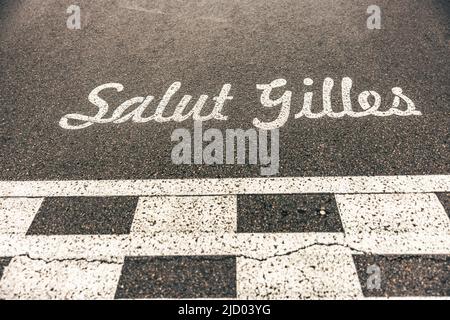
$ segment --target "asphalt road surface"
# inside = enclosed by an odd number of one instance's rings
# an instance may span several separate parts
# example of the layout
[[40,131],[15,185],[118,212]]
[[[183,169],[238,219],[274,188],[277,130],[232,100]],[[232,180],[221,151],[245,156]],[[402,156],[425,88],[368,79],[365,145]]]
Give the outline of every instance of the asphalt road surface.
[[2,180],[131,179],[242,177],[259,177],[259,167],[254,165],[182,166],[172,164],[170,156],[175,143],[169,138],[176,127],[192,128],[192,120],[181,123],[131,123],[94,125],[82,130],[64,130],[57,124],[64,115],[72,113],[95,115],[98,109],[87,100],[90,91],[99,85],[112,82],[124,85],[123,92],[104,91],[111,108],[135,96],[155,95],[157,101],[174,81],[183,83],[172,104],[186,93],[198,98],[199,94],[217,95],[225,82],[232,85],[230,94],[234,97],[223,109],[229,121],[208,121],[204,127],[252,129],[252,118],[272,119],[270,111],[261,106],[256,85],[284,77],[293,95],[293,109],[302,102],[305,89],[302,81],[309,76],[314,82],[312,88],[320,103],[322,81],[326,77],[334,78],[333,104],[340,105],[339,84],[343,77],[353,78],[352,99],[355,105],[360,91],[374,90],[381,94],[383,105],[393,103],[391,88],[398,86],[414,101],[423,116],[401,117],[385,117],[294,119],[292,111],[288,121],[280,130],[280,176],[408,175],[415,174],[447,174],[449,170],[449,58],[448,35],[449,7],[447,1],[377,1],[382,10],[382,30],[369,30],[366,25],[368,1],[312,1],[305,1],[95,1],[80,1],[82,25],[80,30],[69,30],[66,26],[68,1],[1,1],[1,125],[0,156]]
[[[0,298],[256,298],[260,299],[313,298],[357,298],[379,296],[450,296],[450,161],[449,134],[450,120],[450,3],[444,0],[233,0],[79,1],[81,29],[71,29],[66,25],[72,0],[1,0],[0,11]],[[112,117],[117,106],[134,97],[155,96],[146,112],[154,111],[172,84],[179,81],[182,85],[166,104],[165,116],[171,115],[184,95],[194,96],[189,106],[206,94],[208,109],[225,84],[232,85],[222,111],[227,120],[214,119],[203,122],[203,129],[252,129],[256,118],[268,122],[278,117],[281,107],[265,108],[257,84],[268,84],[277,79],[286,79],[286,85],[273,91],[274,100],[286,90],[292,91],[290,115],[279,131],[279,172],[269,178],[261,179],[260,164],[236,165],[174,164],[170,155],[176,143],[170,140],[174,130],[181,127],[193,132],[194,120],[138,123],[132,121],[95,123],[78,130],[67,130],[60,122],[68,113],[95,117],[99,108],[87,99],[94,88],[107,83],[123,84],[123,90],[106,89],[98,95],[110,105],[103,119]],[[381,110],[389,110],[397,101],[402,114],[414,102],[415,115],[320,117],[295,116],[307,99],[306,92],[313,92],[312,107],[321,109],[324,79],[334,79],[330,102],[336,112],[345,109],[340,87],[343,77],[353,80],[348,100],[359,114],[371,111],[360,104],[362,91],[378,92]],[[371,4],[381,7],[381,29],[367,28],[367,9]],[[394,88],[400,87],[405,98],[399,99]],[[374,96],[366,101],[376,104]],[[84,122],[72,119],[74,125]]]

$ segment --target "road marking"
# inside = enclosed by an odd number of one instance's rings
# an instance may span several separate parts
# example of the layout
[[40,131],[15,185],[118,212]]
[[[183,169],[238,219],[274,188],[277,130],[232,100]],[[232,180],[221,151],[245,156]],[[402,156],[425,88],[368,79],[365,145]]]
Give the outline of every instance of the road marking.
[[[197,234],[161,233],[162,234],[142,235],[135,234],[127,236],[122,235],[114,236],[75,235],[67,236],[34,236],[0,235],[0,257],[9,257],[28,254],[34,257],[42,257],[46,259],[79,259],[116,261],[124,256],[181,255],[240,255],[254,259],[265,259],[301,250],[311,246],[347,247],[352,249],[352,253],[393,254],[450,254],[450,236],[433,236],[419,238],[412,236],[412,240],[406,236],[385,237],[394,243],[390,246],[379,246],[377,240],[363,241],[358,243],[356,238],[348,237],[341,233],[246,233],[236,234],[232,233],[218,234],[205,233]],[[407,245],[410,240],[413,245]]]
[[188,232],[212,232],[217,233],[236,232],[236,196],[214,196],[192,197],[176,197],[140,197],[137,206],[131,230],[132,233],[140,233],[179,232],[183,233]]
[[319,246],[306,249],[292,254],[263,261],[254,260],[240,257],[237,261],[237,276],[238,298],[243,299],[316,299],[325,298],[329,299],[336,298],[342,299],[359,298],[363,297],[355,266],[353,262],[350,249],[343,247],[335,247]]
[[67,261],[52,261],[48,262],[40,259],[31,259],[28,257],[21,256],[13,258],[5,269],[4,274],[0,283],[0,298],[5,299],[113,299],[119,278],[122,265],[109,263],[65,260]]
[[[119,83],[105,83],[98,86],[89,93],[88,100],[97,108],[97,113],[91,116],[83,114],[74,113],[66,114],[60,119],[59,124],[63,129],[76,130],[84,129],[94,124],[101,124],[114,123],[118,124],[130,121],[137,123],[145,123],[152,121],[163,123],[170,121],[177,122],[182,122],[192,117],[193,120],[202,122],[212,120],[226,121],[229,117],[221,113],[227,101],[233,100],[233,96],[229,95],[232,85],[228,83],[224,84],[218,96],[211,98],[215,101],[213,110],[208,115],[202,115],[204,107],[210,96],[206,94],[201,94],[189,113],[182,114],[193,96],[185,94],[179,102],[177,107],[171,116],[163,116],[167,106],[182,85],[178,80],[170,85],[161,99],[152,115],[146,117],[142,115],[156,98],[152,95],[139,96],[128,99],[117,106],[110,117],[105,116],[109,113],[109,103],[99,96],[100,91],[113,89],[121,93],[125,87]],[[396,116],[419,116],[423,113],[416,109],[415,103],[404,93],[402,88],[396,87],[390,89],[395,96],[390,109],[383,111],[379,110],[382,103],[381,95],[374,91],[363,91],[358,96],[359,108],[353,108],[350,100],[352,81],[348,76],[343,78],[341,87],[343,110],[337,112],[333,109],[331,96],[334,83],[332,78],[326,77],[323,82],[322,92],[323,96],[322,112],[312,112],[313,107],[311,103],[313,92],[305,92],[304,97],[304,103],[301,107],[299,112],[294,115],[295,120],[301,117],[313,119],[321,118],[327,116],[333,118],[351,117],[356,118],[371,116],[381,117]],[[287,82],[283,77],[266,84],[256,84],[256,89],[261,91],[260,100],[261,105],[266,108],[280,107],[279,114],[275,120],[267,122],[254,118],[252,124],[259,129],[270,131],[284,126],[291,112],[292,91],[287,90],[278,98],[274,100],[272,90],[285,86]],[[136,7],[127,7],[127,9],[143,11],[149,13],[156,12]],[[306,78],[303,83],[307,86],[312,84],[312,79]],[[406,110],[399,106],[406,103]],[[375,101],[369,101],[372,96]],[[130,111],[131,106],[135,108]]]
[[[436,180],[418,176],[414,177],[351,178],[287,178],[295,184],[284,185],[286,178],[270,179],[230,179],[234,184],[223,184],[218,180],[189,180],[187,193],[205,190],[227,192],[222,195],[177,195],[181,187],[171,181],[172,189],[158,181],[153,184],[145,180],[136,188],[121,190],[121,186],[132,186],[133,182],[125,181],[112,182],[112,189],[104,191],[103,181],[82,183],[78,181],[52,182],[31,182],[32,188],[26,188],[28,182],[20,182],[22,188],[10,188],[16,192],[42,192],[35,184],[46,187],[45,192],[69,192],[74,183],[80,188],[72,190],[84,196],[99,196],[98,192],[116,196],[144,190],[145,195],[134,199],[139,204],[129,217],[131,228],[129,234],[86,234],[32,235],[25,230],[35,218],[43,198],[0,198],[0,203],[7,203],[4,220],[0,219],[0,257],[12,257],[11,263],[4,266],[4,274],[0,281],[0,298],[113,298],[125,259],[129,257],[142,257],[145,261],[158,256],[204,256],[231,257],[236,261],[236,294],[238,298],[264,299],[299,298],[362,298],[364,284],[355,269],[354,257],[392,254],[401,255],[419,255],[418,261],[426,255],[439,255],[450,256],[450,220],[436,194],[416,190],[447,190],[448,176],[441,176]],[[321,180],[320,190],[350,190],[355,192],[364,187],[382,192],[375,194],[333,194],[343,228],[335,232],[301,232],[302,228],[283,233],[243,233],[237,232],[238,209],[236,192],[272,194],[269,203],[275,206],[284,195],[274,188],[291,191],[307,191],[304,186],[318,186]],[[151,288],[149,295],[165,292],[173,296],[173,289],[160,287]],[[307,210],[312,210],[322,198],[315,194]],[[150,191],[169,195],[148,197],[146,186],[151,186]],[[391,194],[393,190],[409,190],[413,188],[417,193]],[[138,287],[147,288],[151,279],[145,276]],[[446,283],[435,292],[447,292]],[[15,233],[8,232],[10,226],[18,226]],[[415,294],[408,289],[401,292],[402,295]],[[128,294],[123,290],[119,297],[124,297]],[[61,206],[53,215],[65,209]],[[78,218],[76,209],[73,218]],[[262,223],[258,219],[251,223]],[[3,187],[12,183],[2,183]]]
[[61,196],[159,196],[170,195],[174,196],[195,195],[262,194],[317,193],[342,193],[346,194],[361,193],[409,193],[432,192],[450,192],[450,175],[414,175],[412,176],[382,176],[366,177],[360,176],[338,177],[298,177],[276,178],[241,178],[211,179],[179,179],[157,180],[84,180],[62,181],[0,181],[0,197],[38,197]]
[[0,198],[0,234],[25,234],[27,231],[41,205],[43,198]]
[[118,262],[125,256],[194,255],[233,255],[244,256],[255,259],[265,259],[295,251],[311,246],[320,245],[345,246],[344,234],[340,233],[219,233],[164,233],[150,234],[135,233],[128,235],[77,235],[43,236],[0,235],[0,256],[9,257],[20,255],[27,255],[48,260],[57,259],[85,259],[90,261],[99,260],[111,262]]
[[349,244],[363,251],[369,251],[381,253],[398,253],[402,252],[419,253],[425,251],[439,253],[440,251],[445,252],[450,248],[450,221],[441,203],[435,194],[370,194],[336,195],[336,200],[340,213],[341,219]]

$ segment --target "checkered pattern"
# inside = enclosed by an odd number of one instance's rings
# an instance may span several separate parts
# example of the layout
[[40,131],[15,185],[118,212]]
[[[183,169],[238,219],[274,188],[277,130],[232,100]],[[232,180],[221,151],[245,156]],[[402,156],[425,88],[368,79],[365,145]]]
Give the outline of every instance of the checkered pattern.
[[[445,202],[449,198],[447,193],[315,194],[240,195],[109,197],[52,197],[34,198],[20,197],[0,197],[0,297],[10,299],[202,298],[276,299],[359,298],[378,296],[450,296],[449,270],[450,260],[450,222]],[[404,268],[414,268],[418,270],[414,277]],[[378,277],[381,285],[376,286]]]

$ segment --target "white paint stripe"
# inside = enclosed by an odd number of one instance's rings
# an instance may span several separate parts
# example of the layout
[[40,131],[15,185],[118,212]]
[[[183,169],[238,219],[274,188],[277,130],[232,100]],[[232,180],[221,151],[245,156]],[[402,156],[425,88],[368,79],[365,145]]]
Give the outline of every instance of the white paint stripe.
[[300,177],[284,178],[194,179],[146,180],[99,180],[61,181],[0,181],[0,197],[35,197],[58,196],[121,196],[210,195],[249,194],[312,193],[343,193],[347,194],[360,193],[409,193],[432,192],[450,192],[450,175],[426,175],[422,176],[385,176],[365,177],[361,176],[351,177]]
[[3,276],[0,282],[0,299],[113,299],[117,286],[120,275],[122,264],[115,264],[99,262],[89,262],[80,260],[48,261],[36,259],[31,259],[28,257],[20,256],[12,259],[9,265],[5,268]]
[[134,234],[133,236],[94,236],[90,235],[50,236],[34,236],[0,235],[0,256],[7,256],[28,255],[34,258],[41,258],[49,260],[56,259],[83,259],[90,260],[121,261],[124,256],[186,255],[237,255],[260,259],[284,254],[317,244],[333,245],[339,246],[344,244],[343,233],[302,233],[238,234],[234,233],[216,234],[207,233],[201,234],[160,233],[149,235]]
[[[97,260],[113,262],[121,261],[126,256],[189,255],[236,255],[256,259],[264,259],[304,250],[305,248],[325,246],[338,249],[344,247],[351,249],[354,254],[426,254],[430,255],[437,254],[450,255],[449,238],[431,236],[423,238],[391,237],[392,245],[377,246],[377,239],[370,238],[366,240],[346,237],[341,233],[251,233],[235,234],[231,233],[219,234],[191,234],[159,233],[161,234],[125,236],[79,236],[34,236],[0,235],[0,256],[12,256],[23,255],[50,260],[55,259],[76,259]],[[409,241],[414,245],[408,246],[404,243]]]
[[84,259],[90,261],[95,260],[99,260],[111,262],[121,262],[130,246],[130,240],[129,236],[90,235],[48,236],[44,235],[36,236],[8,235],[0,235],[0,256],[10,257],[21,255],[28,255],[33,258],[39,258],[48,260],[57,259]]
[[141,197],[139,200],[131,229],[131,234],[138,233],[144,233],[149,234],[163,232],[212,232],[216,233],[235,232],[236,228],[237,209],[236,196],[210,196],[180,197],[176,196],[174,197]]
[[26,234],[27,231],[32,222],[34,217],[39,209],[44,198],[0,198],[0,234]]
[[346,195],[336,195],[336,200],[347,239],[347,243],[360,250],[381,253],[417,253],[430,252],[437,253],[450,251],[450,221],[436,194],[368,194]]
[[[361,253],[352,249],[343,233],[245,233],[241,234],[233,233],[214,234],[168,233],[147,234],[139,233],[126,236],[89,235],[46,236],[0,235],[0,256],[14,256],[15,258],[5,272],[6,276],[0,282],[0,298],[112,298],[120,273],[120,268],[126,256],[197,255],[237,255],[237,274],[238,298],[270,298],[274,299],[289,298],[358,299],[362,297],[356,273],[350,255]],[[435,238],[431,238],[429,251],[419,251],[420,254],[450,254],[450,246],[441,247],[437,251],[434,245]],[[384,253],[371,250],[371,244],[367,253]],[[393,251],[399,254],[412,252]]]
[[345,237],[347,245],[355,250],[373,254],[387,255],[390,254],[408,254],[413,255],[417,254],[440,255],[450,255],[450,236],[446,235],[428,235],[408,233],[410,234],[396,235],[386,235],[381,237],[376,235],[356,236],[349,236]]
[[239,299],[341,299],[362,298],[363,296],[356,269],[351,256],[351,250],[344,247],[325,247],[312,247],[292,254],[263,261],[241,258],[237,258],[237,290]]

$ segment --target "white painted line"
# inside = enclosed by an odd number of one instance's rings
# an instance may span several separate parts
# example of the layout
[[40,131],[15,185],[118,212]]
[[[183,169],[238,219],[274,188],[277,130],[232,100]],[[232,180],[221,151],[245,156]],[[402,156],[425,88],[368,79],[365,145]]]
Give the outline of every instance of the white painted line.
[[0,299],[113,299],[121,272],[122,264],[118,263],[117,264],[98,262],[89,262],[80,260],[52,261],[46,261],[23,256],[13,258],[8,266],[5,268],[3,276],[0,282]]
[[359,282],[357,272],[352,259],[350,249],[341,247],[311,247],[289,255],[274,258],[264,261],[260,261],[243,258],[237,258],[237,290],[239,299],[349,299],[364,298]]
[[366,177],[362,176],[348,177],[301,177],[283,178],[195,179],[145,180],[91,180],[69,181],[0,181],[0,197],[35,197],[58,196],[146,196],[209,195],[256,194],[311,193],[340,193],[344,194],[363,193],[410,193],[433,192],[450,192],[450,175],[426,175],[422,176],[382,176]]
[[210,196],[180,197],[177,196],[173,197],[141,197],[139,199],[130,233],[145,233],[149,234],[163,232],[212,232],[217,233],[236,232],[237,205],[236,196]]
[[[10,256],[15,257],[5,271],[4,276],[0,282],[0,298],[55,298],[78,298],[87,299],[112,297],[120,274],[120,268],[126,256],[212,255],[235,255],[237,259],[237,273],[238,299],[288,298],[341,299],[363,298],[351,255],[362,253],[349,244],[349,238],[342,233],[181,233],[171,233],[165,232],[149,234],[137,232],[132,235],[99,235],[29,236],[9,234],[0,236],[0,256]],[[436,239],[431,237],[429,251],[421,250],[421,254],[450,254],[450,246],[435,248]],[[375,244],[373,251],[369,245],[367,253],[381,253]],[[412,248],[399,246],[394,253],[407,254],[412,252],[398,252],[398,248],[404,250]]]
[[[405,236],[397,238],[393,236],[385,238],[393,241],[391,245],[372,239],[345,237],[343,233],[230,233],[219,234],[205,233],[201,234],[177,233],[160,233],[156,234],[136,234],[132,236],[96,236],[90,235],[50,236],[34,236],[0,235],[0,256],[8,257],[20,255],[28,255],[49,260],[56,259],[85,259],[90,261],[95,260],[114,262],[120,261],[124,256],[191,255],[234,255],[257,259],[262,259],[302,250],[308,247],[328,246],[332,248],[347,247],[355,254],[365,253],[370,254],[439,254],[450,255],[449,237],[437,237],[433,236],[410,240]],[[414,245],[405,245],[409,241]]]
[[0,198],[0,234],[21,234],[25,235],[35,216],[43,200],[42,198]]
[[95,260],[99,260],[111,262],[117,262],[122,260],[130,246],[130,236],[118,235],[111,236],[107,235],[61,235],[53,236],[41,235],[37,236],[7,235],[0,235],[0,256],[9,257],[20,255],[28,255],[34,258],[41,258],[47,260],[60,259],[85,259],[90,261]]
[[422,254],[426,252],[435,254],[446,253],[450,250],[450,221],[437,196],[430,193],[422,194],[368,194],[346,195],[336,195],[336,199],[346,236],[346,240],[349,245],[363,251],[368,251],[381,254],[398,253]]
[[417,235],[412,233],[407,234],[378,236],[380,235],[354,236],[346,236],[346,244],[356,250],[372,254],[388,255],[389,254],[406,254],[413,255],[417,254],[432,255],[450,255],[450,235],[432,235],[428,236],[421,234]]
[[28,255],[34,258],[42,258],[47,260],[58,259],[85,259],[90,261],[97,260],[112,262],[121,261],[124,256],[213,255],[233,255],[244,256],[257,259],[264,259],[272,256],[281,255],[319,244],[338,246],[344,245],[344,237],[342,233],[277,233],[245,234],[228,233],[220,234],[204,233],[200,234],[184,233],[162,233],[146,235],[137,233],[132,236],[97,236],[89,235],[39,236],[0,235],[0,256],[7,256]]
[[344,244],[344,239],[343,234],[337,233],[228,233],[223,234],[163,234],[146,236],[132,239],[132,245],[128,255],[231,255],[244,256],[255,259],[265,259],[272,256],[283,255],[290,252],[302,250],[307,247],[322,244],[326,245],[333,244],[337,246]]

